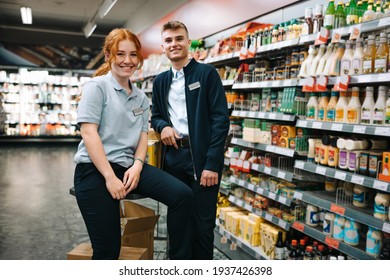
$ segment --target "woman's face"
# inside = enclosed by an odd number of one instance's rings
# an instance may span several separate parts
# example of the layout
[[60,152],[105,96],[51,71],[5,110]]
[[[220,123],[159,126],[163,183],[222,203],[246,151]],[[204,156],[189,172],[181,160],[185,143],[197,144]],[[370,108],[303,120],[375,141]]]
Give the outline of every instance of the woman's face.
[[[114,54],[115,56],[114,60],[111,63],[111,68],[113,75],[119,78],[124,78],[128,79],[135,71],[137,68],[139,63],[139,59],[137,55],[137,50],[133,41],[128,40],[124,40],[119,42],[118,47],[118,51]],[[109,53],[105,53],[107,61],[110,55]]]

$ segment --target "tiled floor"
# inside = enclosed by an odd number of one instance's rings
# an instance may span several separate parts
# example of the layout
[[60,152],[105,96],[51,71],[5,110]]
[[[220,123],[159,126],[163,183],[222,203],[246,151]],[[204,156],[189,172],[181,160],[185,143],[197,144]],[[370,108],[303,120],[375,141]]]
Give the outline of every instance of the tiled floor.
[[[66,259],[66,254],[81,242],[90,242],[81,216],[74,197],[69,194],[69,189],[73,184],[73,174],[75,165],[73,161],[73,156],[77,148],[75,144],[49,145],[39,145],[27,144],[15,146],[0,144],[0,260],[61,260]],[[143,199],[137,201],[160,212],[161,217],[157,226],[155,236],[161,238],[166,237],[166,206],[149,199]],[[155,259],[164,259],[166,255],[166,242],[162,240],[155,240]],[[226,257],[215,249],[214,259],[226,259]]]

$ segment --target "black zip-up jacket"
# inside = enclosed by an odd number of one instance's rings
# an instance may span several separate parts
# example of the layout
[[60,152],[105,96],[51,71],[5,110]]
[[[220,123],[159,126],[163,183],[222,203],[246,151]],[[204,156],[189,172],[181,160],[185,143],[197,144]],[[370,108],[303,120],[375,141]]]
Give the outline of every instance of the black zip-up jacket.
[[[200,179],[201,174],[203,170],[208,170],[221,173],[224,162],[224,148],[229,129],[229,115],[225,93],[221,80],[216,70],[213,66],[199,63],[193,59],[183,68],[185,79],[185,89],[188,124],[190,145],[196,177]],[[155,131],[159,133],[167,126],[172,126],[169,115],[168,108],[168,96],[173,75],[173,71],[169,70],[158,75],[153,81],[152,110],[151,124]],[[165,152],[165,146],[163,152],[163,159]]]

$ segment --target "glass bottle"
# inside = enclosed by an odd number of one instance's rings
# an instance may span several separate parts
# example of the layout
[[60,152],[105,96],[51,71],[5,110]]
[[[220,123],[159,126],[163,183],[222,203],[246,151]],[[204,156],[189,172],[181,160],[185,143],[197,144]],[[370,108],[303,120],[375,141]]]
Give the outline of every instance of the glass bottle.
[[380,42],[375,54],[374,68],[374,72],[377,73],[383,73],[387,72],[388,61],[389,51],[389,47],[387,43],[387,37],[386,33],[382,32],[380,34]]
[[367,46],[364,52],[363,59],[363,74],[369,74],[373,73],[374,68],[375,54],[376,49],[375,44],[375,36],[373,35],[369,35],[367,41]]
[[358,19],[358,23],[361,23],[362,22],[362,18],[364,13],[363,8],[363,3],[362,1],[358,1],[357,3]]
[[334,0],[329,0],[328,6],[327,6],[324,18],[324,27],[330,30],[334,28],[335,13],[335,9]]
[[305,254],[304,255],[303,259],[306,260],[312,260],[314,259],[313,248],[312,246],[306,246]]
[[344,6],[343,2],[339,1],[338,4],[336,8],[334,19],[334,28],[340,28],[346,26],[346,15],[344,11]]
[[373,95],[374,89],[373,87],[368,87],[370,86],[366,87],[366,95],[364,101],[362,105],[361,118],[361,123],[364,124],[372,124],[373,118],[373,111],[375,103]]
[[363,61],[364,51],[363,40],[362,38],[358,38],[356,41],[356,47],[353,55],[352,62],[352,69],[351,74],[355,75],[362,74],[363,72]]
[[388,91],[388,87],[386,86],[379,86],[377,100],[374,107],[373,118],[373,124],[376,125],[384,125],[385,123],[386,99],[386,95]]
[[291,248],[290,253],[288,259],[289,260],[298,260],[297,245],[297,240],[295,239],[294,238],[291,242]]
[[359,97],[359,87],[353,87],[352,90],[352,96],[348,104],[347,109],[347,117],[346,122],[349,123],[356,124],[360,124],[361,118],[361,105]]
[[346,19],[346,24],[349,25],[353,25],[359,23],[358,12],[356,0],[350,0],[349,3],[348,13]]
[[321,4],[316,4],[314,11],[313,26],[313,33],[318,33],[323,26],[324,22],[323,11],[323,5]]
[[305,10],[305,20],[302,25],[301,37],[302,36],[308,35],[313,33],[313,22],[312,17],[313,11],[312,13],[312,8],[308,7],[306,7]]
[[283,235],[282,231],[278,231],[278,236],[277,241],[275,245],[275,250],[274,259],[277,260],[284,260],[284,250]]

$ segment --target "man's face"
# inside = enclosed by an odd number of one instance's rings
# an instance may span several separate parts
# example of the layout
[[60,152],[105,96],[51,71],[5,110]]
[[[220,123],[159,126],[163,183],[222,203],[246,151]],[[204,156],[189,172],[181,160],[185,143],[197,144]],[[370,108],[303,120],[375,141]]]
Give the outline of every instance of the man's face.
[[162,32],[162,44],[161,46],[163,51],[171,61],[179,61],[183,60],[188,59],[188,55],[189,49],[191,43],[186,32],[183,28],[179,28],[175,30],[166,30]]

